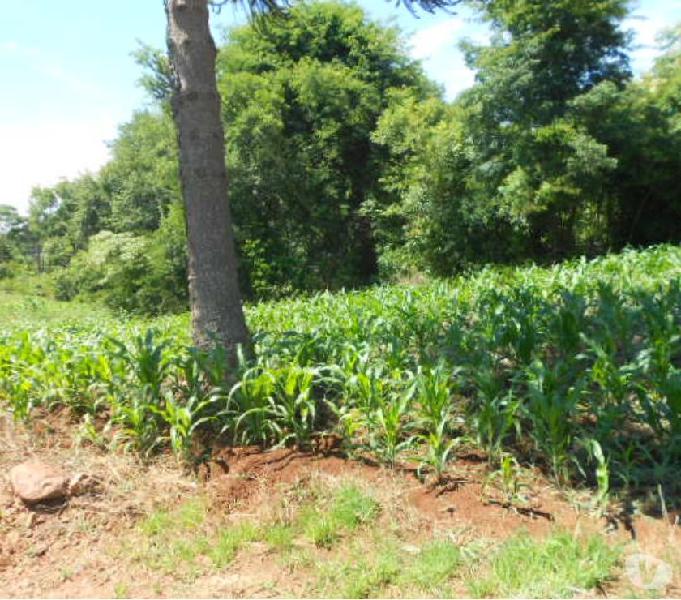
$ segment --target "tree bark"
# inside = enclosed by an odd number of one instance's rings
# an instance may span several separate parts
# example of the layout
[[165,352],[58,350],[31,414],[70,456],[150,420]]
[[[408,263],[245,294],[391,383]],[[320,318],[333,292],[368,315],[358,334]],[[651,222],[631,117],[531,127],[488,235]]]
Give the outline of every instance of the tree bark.
[[250,346],[250,338],[243,312],[241,295],[238,283],[237,264],[231,215],[227,194],[228,185],[225,161],[225,143],[221,117],[221,105],[216,82],[216,47],[209,28],[209,13],[208,0],[165,0],[168,50],[175,77],[175,88],[172,105],[179,140],[180,178],[185,207],[188,243],[188,278],[194,343],[203,349],[221,344],[234,359],[238,345]]

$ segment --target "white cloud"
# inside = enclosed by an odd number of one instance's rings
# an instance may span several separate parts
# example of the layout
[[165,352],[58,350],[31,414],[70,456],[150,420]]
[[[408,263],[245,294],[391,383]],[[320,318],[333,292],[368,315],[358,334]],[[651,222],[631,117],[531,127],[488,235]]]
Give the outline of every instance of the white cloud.
[[113,105],[102,87],[86,79],[39,49],[9,41],[0,42],[0,53],[10,54],[8,64],[18,65],[28,73],[27,78],[49,78],[52,82],[50,97],[29,95],[22,87],[11,87],[3,91],[0,115],[0,163],[2,170],[0,181],[0,203],[10,204],[23,211],[27,209],[32,187],[39,185],[52,185],[65,178],[73,178],[84,172],[97,170],[109,159],[109,152],[106,142],[116,136],[118,122],[127,116],[121,107]]
[[453,51],[446,54],[434,57],[423,61],[426,70],[430,77],[444,86],[446,99],[452,100],[462,91],[472,86],[474,82],[474,72],[467,67],[461,53],[457,51]]
[[3,166],[0,197],[0,203],[11,204],[23,212],[27,209],[31,190],[34,185],[52,185],[64,178],[72,178],[86,171],[98,169],[109,159],[109,151],[105,141],[112,139],[116,133],[116,122],[104,116],[89,120],[60,121],[52,119],[12,125],[0,124],[0,162]]
[[425,69],[429,76],[443,85],[448,99],[454,99],[460,92],[474,84],[474,73],[466,66],[463,55],[458,46],[459,42],[464,39],[469,39],[477,43],[486,43],[489,39],[489,31],[486,25],[474,21],[466,11],[462,13],[417,31],[410,39],[410,53],[413,58],[421,60]]
[[[425,27],[413,34],[410,40],[410,53],[413,58],[421,60],[428,75],[443,85],[448,99],[453,99],[462,91],[474,84],[474,73],[466,65],[457,44],[463,39],[469,39],[476,43],[483,44],[488,43],[490,35],[488,27],[482,23],[471,18],[471,14],[464,11],[460,14]],[[660,32],[681,18],[681,8],[675,8],[676,12],[672,15],[653,5],[644,4],[629,18],[624,21],[623,26],[625,30],[632,30],[634,36],[631,54],[632,68],[637,75],[650,69],[661,50],[657,39]]]
[[631,55],[632,63],[632,67],[635,73],[640,74],[649,70],[652,66],[656,57],[660,55],[661,51],[660,45],[657,39],[658,35],[671,23],[661,15],[654,15],[656,16],[636,14],[624,21],[624,28],[632,31],[634,35]]
[[466,24],[463,18],[456,16],[420,30],[413,35],[410,41],[412,58],[421,59],[428,59],[443,52],[451,49],[455,47],[457,35],[465,28]]

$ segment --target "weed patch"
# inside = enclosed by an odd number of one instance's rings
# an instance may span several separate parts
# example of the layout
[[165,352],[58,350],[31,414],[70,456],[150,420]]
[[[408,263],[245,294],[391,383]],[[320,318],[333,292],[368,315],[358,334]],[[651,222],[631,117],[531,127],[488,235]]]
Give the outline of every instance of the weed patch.
[[250,523],[209,527],[206,520],[207,506],[205,500],[193,500],[184,503],[174,510],[158,510],[147,517],[138,527],[138,537],[127,543],[127,550],[133,559],[156,571],[190,580],[194,579],[206,570],[208,564],[216,569],[224,568],[232,562],[241,548],[247,543],[259,539],[261,535],[258,527]]
[[304,535],[317,546],[329,549],[339,540],[342,534],[354,531],[357,527],[370,522],[378,515],[380,509],[378,502],[355,485],[351,484],[339,488],[328,500],[330,506],[327,507],[322,499],[303,507],[297,521],[298,528],[303,531]]
[[556,597],[565,598],[586,593],[610,579],[619,561],[620,552],[607,544],[601,536],[593,536],[583,540],[566,533],[557,533],[545,540],[536,540],[524,534],[512,538],[502,545],[491,559],[488,574],[468,579],[468,589],[473,597],[524,597],[533,598]]

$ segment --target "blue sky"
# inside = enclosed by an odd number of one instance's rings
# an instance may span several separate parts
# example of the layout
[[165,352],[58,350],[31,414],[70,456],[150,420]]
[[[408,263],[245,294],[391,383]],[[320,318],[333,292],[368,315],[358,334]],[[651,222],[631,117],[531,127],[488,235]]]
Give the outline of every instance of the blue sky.
[[[164,46],[165,26],[162,0],[23,0],[4,5],[0,30],[0,202],[26,209],[32,185],[51,185],[64,177],[73,177],[87,170],[95,170],[108,159],[107,141],[115,137],[118,125],[129,118],[133,110],[145,105],[144,93],[135,85],[140,72],[131,55],[139,40],[158,47]],[[456,43],[466,37],[485,40],[486,28],[463,9],[451,14],[423,15],[417,20],[405,9],[381,0],[359,0],[373,18],[396,22],[410,39],[412,56],[422,60],[429,75],[443,84],[450,99],[473,82],[472,75],[465,67]],[[657,54],[655,36],[658,31],[681,20],[681,0],[639,0],[626,24],[636,35],[632,58],[635,71],[639,73],[647,69]],[[214,21],[215,31],[244,19],[243,14],[226,8]]]

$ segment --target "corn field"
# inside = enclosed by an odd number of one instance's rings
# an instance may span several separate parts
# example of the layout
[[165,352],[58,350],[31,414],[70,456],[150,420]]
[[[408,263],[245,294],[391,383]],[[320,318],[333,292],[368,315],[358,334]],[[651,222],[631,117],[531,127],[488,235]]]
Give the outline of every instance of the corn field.
[[230,369],[223,352],[202,352],[190,346],[187,315],[147,321],[83,316],[41,325],[38,306],[2,326],[0,333],[0,403],[19,420],[29,420],[36,409],[51,411],[68,406],[82,439],[105,448],[122,447],[147,455],[169,449],[185,460],[191,459],[197,435],[237,445],[310,447],[325,434],[339,436],[348,455],[365,454],[389,466],[416,464],[420,475],[442,478],[462,452],[477,452],[498,468],[521,463],[540,467],[560,485],[593,486],[602,498],[615,490],[638,492],[664,486],[668,494],[681,492],[681,247],[662,246],[590,260],[577,260],[549,268],[488,268],[468,277],[416,286],[382,286],[359,292],[329,294],[247,307],[247,316],[255,341],[255,356]]

